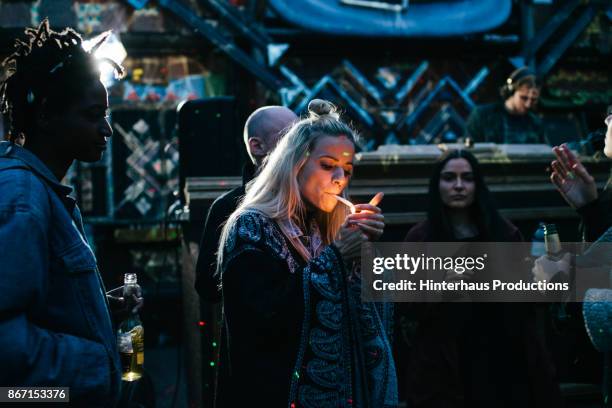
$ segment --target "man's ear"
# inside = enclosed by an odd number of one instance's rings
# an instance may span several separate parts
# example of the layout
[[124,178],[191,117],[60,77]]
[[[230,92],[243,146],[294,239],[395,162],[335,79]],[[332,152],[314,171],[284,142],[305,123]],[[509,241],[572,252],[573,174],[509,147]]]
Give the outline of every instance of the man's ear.
[[258,157],[265,156],[266,152],[265,151],[265,145],[261,139],[257,137],[253,137],[248,139],[249,150],[252,157]]

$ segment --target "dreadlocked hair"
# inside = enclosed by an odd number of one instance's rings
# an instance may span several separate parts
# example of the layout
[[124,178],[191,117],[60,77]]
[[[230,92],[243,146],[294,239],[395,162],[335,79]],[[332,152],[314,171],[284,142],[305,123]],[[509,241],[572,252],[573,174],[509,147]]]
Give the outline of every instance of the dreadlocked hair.
[[106,58],[95,59],[94,53],[104,43],[111,31],[103,33],[88,52],[83,48],[81,35],[69,27],[58,33],[50,29],[48,19],[44,19],[37,28],[25,28],[25,40],[15,39],[15,51],[2,62],[3,73],[0,85],[0,110],[8,121],[8,130],[7,139],[13,141],[21,137],[34,135],[35,131],[33,118],[36,112],[43,108],[50,112],[59,113],[80,96],[85,84],[92,80],[99,78],[100,73],[98,65],[101,61],[108,63],[114,68],[117,77],[123,77],[124,69],[118,63]]

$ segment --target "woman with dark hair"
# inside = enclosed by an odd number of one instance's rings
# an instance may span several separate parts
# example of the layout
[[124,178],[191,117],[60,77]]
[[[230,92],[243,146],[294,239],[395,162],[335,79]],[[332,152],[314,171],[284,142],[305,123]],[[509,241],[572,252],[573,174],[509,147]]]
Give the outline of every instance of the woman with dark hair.
[[[462,303],[406,304],[401,313],[404,324],[409,321],[413,333],[407,359],[397,363],[401,379],[400,391],[405,391],[410,407],[503,407],[556,406],[559,397],[557,387],[552,380],[551,366],[547,360],[543,342],[536,333],[536,324],[530,305],[493,303],[483,304],[470,303],[468,298],[448,298],[447,301],[458,300]],[[450,150],[441,157],[434,168],[429,187],[430,204],[427,219],[411,228],[404,241],[411,242],[518,242],[523,240],[519,230],[499,214],[486,185],[477,159],[467,150]],[[466,273],[460,279],[478,278]]]
[[429,207],[427,220],[416,225],[411,229],[406,237],[405,241],[423,241],[446,242],[462,240],[479,242],[498,241],[523,241],[519,230],[508,221],[501,217],[493,202],[476,158],[467,150],[448,150],[437,162],[430,180],[429,189]]

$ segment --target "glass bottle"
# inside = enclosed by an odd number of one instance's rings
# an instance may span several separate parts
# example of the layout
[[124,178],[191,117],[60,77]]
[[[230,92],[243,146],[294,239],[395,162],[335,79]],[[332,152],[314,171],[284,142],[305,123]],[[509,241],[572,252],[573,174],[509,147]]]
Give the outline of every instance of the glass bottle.
[[544,238],[546,253],[548,257],[555,260],[558,259],[562,251],[560,239],[555,224],[546,224],[544,227]]
[[[555,261],[561,259],[562,253],[562,248],[558,232],[555,224],[546,224],[544,228],[544,236],[546,252],[547,257]],[[553,319],[553,323],[559,330],[567,324],[569,317],[565,303],[551,303],[550,308]]]
[[137,313],[131,312],[134,305],[132,299],[132,294],[137,295],[139,287],[137,283],[137,277],[135,273],[126,273],[124,277],[123,297],[129,310],[129,314],[127,318],[123,320],[119,326],[117,336],[117,342],[122,364],[122,380],[131,382],[139,379],[143,376],[144,353],[144,331],[142,323]]

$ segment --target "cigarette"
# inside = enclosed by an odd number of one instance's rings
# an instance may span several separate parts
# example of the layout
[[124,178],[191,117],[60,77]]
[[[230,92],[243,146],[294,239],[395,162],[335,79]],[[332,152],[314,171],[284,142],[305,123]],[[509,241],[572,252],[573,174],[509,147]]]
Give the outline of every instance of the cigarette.
[[355,207],[350,201],[340,196],[336,195],[333,196],[340,202],[349,207],[351,213],[355,213],[356,212]]

